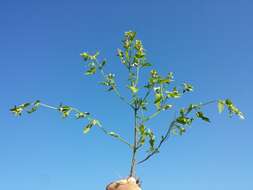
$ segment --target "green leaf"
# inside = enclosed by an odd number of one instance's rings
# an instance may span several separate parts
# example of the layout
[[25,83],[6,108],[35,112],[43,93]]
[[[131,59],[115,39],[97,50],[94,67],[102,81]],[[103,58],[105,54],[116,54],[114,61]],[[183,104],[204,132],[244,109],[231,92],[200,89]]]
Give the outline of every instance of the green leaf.
[[81,53],[80,56],[85,60],[83,61],[88,61],[90,59],[90,55],[86,52]]
[[33,103],[33,107],[29,110],[28,109],[27,113],[30,114],[34,112],[37,111],[37,110],[40,105],[40,101],[38,100]]
[[163,106],[162,109],[167,110],[172,108],[172,105],[171,104],[167,104]]
[[225,101],[223,100],[218,100],[218,109],[219,113],[222,113],[224,111],[225,105]]
[[85,75],[92,75],[96,73],[96,67],[94,66],[95,67],[90,67],[89,70],[88,69],[85,73]]
[[134,95],[136,93],[138,92],[138,88],[134,86],[128,86],[128,87]]
[[83,130],[83,133],[86,134],[88,133],[93,126],[93,124],[91,122],[85,126]]
[[147,62],[145,62],[141,64],[141,67],[145,68],[143,67],[148,67],[152,66],[152,64]]
[[108,135],[113,136],[111,137],[119,138],[120,137],[117,133],[113,132],[109,132]]
[[172,81],[168,78],[162,78],[164,79],[160,79],[158,83],[160,84],[164,84],[167,83],[168,84]]
[[146,131],[146,134],[149,138],[149,143],[150,147],[149,151],[154,151],[155,149],[155,137],[153,132],[149,129]]
[[159,76],[157,71],[155,70],[151,70],[150,73],[152,78],[155,79],[153,78],[158,78]]
[[181,136],[186,132],[186,128],[182,127],[177,128],[179,129],[179,133]]
[[117,56],[118,56],[122,59],[124,56],[124,54],[122,50],[118,49],[117,50]]
[[30,107],[30,103],[24,103],[18,106],[15,105],[14,107],[9,110],[16,116],[20,116],[22,114],[23,110],[27,108],[29,105]]
[[83,132],[85,134],[87,134],[93,126],[97,125],[97,126],[101,127],[101,124],[98,120],[94,119],[92,120],[84,127]]
[[101,70],[102,68],[103,70],[103,68],[106,64],[106,60],[103,60],[100,64],[98,68]]
[[64,105],[66,106],[60,105],[58,109],[60,113],[61,112],[62,113],[62,117],[64,118],[68,117],[70,113],[72,110],[73,109],[69,106],[68,106]]
[[154,104],[160,104],[163,98],[163,95],[161,94],[156,93],[155,95],[155,99]]
[[142,123],[138,128],[139,131],[141,135],[145,134],[146,128]]
[[233,103],[230,99],[226,99],[225,101],[225,105],[226,104],[229,111],[231,117],[233,114],[234,114],[240,117],[240,119],[245,119],[244,115],[243,114]]
[[96,60],[100,53],[98,51],[93,55],[91,56],[91,60]]
[[20,107],[15,105],[14,107],[9,110],[16,116],[20,116],[22,113],[23,109]]
[[76,113],[75,117],[76,115],[76,119],[79,119],[87,117],[88,114],[89,116],[89,113],[87,112],[80,112]]
[[193,119],[194,118],[189,118],[184,116],[180,116],[176,119],[177,123],[184,125],[190,125],[192,123]]
[[25,104],[20,104],[22,105],[18,106],[24,109],[27,108],[30,104],[31,103],[23,103]]
[[203,112],[196,112],[196,115],[197,117],[202,119],[203,121],[210,122],[210,119],[209,118],[205,116]]
[[201,107],[197,104],[190,104],[188,108],[187,109],[187,113],[189,113],[193,110],[196,110],[200,108]]
[[95,119],[90,122],[94,125],[96,125],[100,127],[102,126],[99,120],[97,120]]
[[183,85],[183,93],[188,92],[194,91],[193,90],[193,86],[191,84],[185,83]]
[[181,94],[179,92],[176,87],[172,89],[174,90],[170,92],[171,91],[166,91],[167,97],[170,98],[180,98]]

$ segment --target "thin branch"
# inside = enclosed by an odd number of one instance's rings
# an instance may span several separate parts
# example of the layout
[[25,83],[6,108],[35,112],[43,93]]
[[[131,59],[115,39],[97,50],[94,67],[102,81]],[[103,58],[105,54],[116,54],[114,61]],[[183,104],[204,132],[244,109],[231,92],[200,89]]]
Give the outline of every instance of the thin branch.
[[161,113],[162,109],[161,109],[157,111],[151,115],[147,117],[144,121],[145,122],[146,122],[153,118],[157,116]]
[[40,102],[40,106],[52,109],[57,110],[59,109],[56,107],[51,106],[47,104],[41,103]]
[[[51,109],[55,110],[59,110],[59,108],[57,107],[52,106],[44,103],[40,103],[40,106]],[[117,138],[115,137],[117,139],[127,145],[132,149],[133,148],[131,144],[125,140],[125,139],[118,135]],[[107,130],[101,126],[98,125],[99,129],[103,131],[106,135],[108,135],[112,137],[112,135],[110,135],[110,131]],[[77,112],[75,113],[80,113],[82,112],[78,109],[70,106],[69,107],[71,110]],[[95,120],[92,118],[88,115],[87,115],[84,117],[90,121]]]
[[168,138],[172,129],[174,126],[176,122],[177,121],[173,120],[170,125],[164,137],[162,137],[162,139],[157,147],[158,148],[153,149],[155,150],[153,151],[149,154],[142,160],[137,163],[138,164],[140,164],[146,161],[152,157],[154,155],[159,152],[159,150],[162,145]]
[[[119,136],[115,137],[117,139],[127,145],[132,149],[133,149],[133,146],[123,138],[122,137],[118,135]],[[111,136],[110,133],[111,132],[107,130],[101,126],[98,126],[100,130],[103,130],[101,131],[107,135]]]
[[[153,149],[155,150],[153,151],[147,155],[144,159],[138,162],[137,164],[140,164],[146,161],[156,154],[157,153],[158,153],[160,148],[165,141],[169,138],[171,131],[176,123],[177,123],[176,119],[174,119],[171,123],[167,131],[166,132],[165,136],[162,137],[162,139],[158,145],[157,148]],[[203,107],[210,104],[216,103],[219,100],[211,100],[213,101],[209,101],[205,103],[201,103],[200,102],[199,107]],[[190,112],[185,113],[188,115]]]
[[[126,98],[122,96],[116,86],[113,86],[113,90],[115,93],[122,101],[128,105],[133,108],[131,104],[125,99]],[[106,76],[102,67],[101,69],[99,69],[101,74],[104,79],[106,79]],[[97,59],[96,61],[97,66],[98,64]]]

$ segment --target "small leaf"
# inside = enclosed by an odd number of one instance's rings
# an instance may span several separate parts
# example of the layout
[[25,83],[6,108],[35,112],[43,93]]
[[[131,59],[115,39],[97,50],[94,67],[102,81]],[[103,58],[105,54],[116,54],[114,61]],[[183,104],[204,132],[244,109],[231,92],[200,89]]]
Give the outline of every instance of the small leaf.
[[146,135],[150,138],[149,139],[150,150],[148,151],[154,151],[155,149],[155,137],[153,132],[149,129],[146,131]]
[[85,75],[92,75],[96,73],[96,67],[90,67],[89,70],[88,69],[85,73]]
[[76,113],[75,117],[76,115],[76,119],[79,119],[87,117],[88,114],[89,116],[89,113],[87,112],[80,112]]
[[192,123],[193,119],[194,118],[190,118],[183,116],[181,116],[176,119],[177,123],[184,125],[190,125]]
[[101,125],[99,121],[94,119],[95,120],[92,120],[84,127],[83,132],[85,134],[89,132],[92,127],[96,125],[100,127],[101,127]]
[[182,136],[186,131],[187,130],[183,127],[180,127],[179,130],[179,134]]
[[142,124],[141,124],[138,128],[141,135],[145,134],[146,127]]
[[193,110],[196,110],[200,108],[200,106],[196,104],[190,104],[188,108],[187,109],[187,113],[189,113]]
[[111,137],[119,138],[120,137],[117,133],[113,132],[109,132],[108,135],[113,136]]
[[193,90],[193,86],[191,84],[185,83],[183,84],[184,90],[183,88],[183,93],[188,92],[194,91]]
[[15,106],[9,110],[16,116],[20,116],[23,110],[21,107]]
[[245,119],[243,113],[234,105],[230,99],[226,99],[225,101],[225,105],[226,104],[229,111],[231,117],[233,114],[234,114],[238,116],[242,119]]
[[210,119],[209,118],[205,116],[203,112],[197,112],[196,115],[197,117],[202,119],[203,121],[210,122]]
[[27,113],[30,114],[34,112],[37,111],[38,107],[35,106],[33,107],[29,110],[28,109]]
[[62,117],[64,118],[68,117],[70,113],[72,110],[73,109],[69,106],[66,106],[60,105],[58,109],[60,113],[61,112],[62,113]]
[[86,52],[81,53],[80,55],[84,60],[85,61],[89,60],[90,59],[90,55]]
[[89,124],[84,127],[83,132],[85,134],[87,134],[93,126],[94,125],[90,122]]
[[162,109],[167,110],[172,108],[172,105],[171,104],[167,104],[163,106]]
[[218,100],[218,109],[219,113],[222,113],[224,111],[225,105],[225,101],[221,100]]
[[103,60],[99,66],[98,68],[101,70],[102,68],[103,70],[103,68],[106,64],[106,60]]
[[181,94],[179,92],[176,87],[172,90],[174,91],[169,92],[171,91],[166,91],[167,97],[170,98],[180,98]]
[[128,88],[130,89],[133,94],[137,93],[138,92],[138,88],[134,86],[129,86]]
[[163,98],[163,95],[161,94],[155,94],[155,99],[154,104],[160,104]]
[[37,111],[37,110],[40,105],[40,101],[38,100],[33,103],[33,107],[29,110],[28,109],[27,113],[30,114],[34,112]]
[[94,119],[94,120],[91,121],[92,125],[96,125],[100,127],[102,126],[99,120]]
[[22,105],[18,106],[24,109],[30,105],[30,103],[23,103],[25,104],[20,104]]
[[141,67],[148,67],[152,66],[152,64],[147,62],[143,63],[142,62]]

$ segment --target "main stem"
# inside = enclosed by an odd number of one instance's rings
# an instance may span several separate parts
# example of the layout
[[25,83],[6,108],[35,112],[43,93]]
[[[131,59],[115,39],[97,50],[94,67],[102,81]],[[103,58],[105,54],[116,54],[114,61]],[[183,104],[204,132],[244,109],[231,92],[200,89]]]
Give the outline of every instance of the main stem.
[[132,153],[132,159],[130,173],[129,177],[136,177],[136,167],[137,161],[136,161],[137,145],[138,141],[137,126],[137,113],[138,109],[136,108],[134,108],[134,141]]

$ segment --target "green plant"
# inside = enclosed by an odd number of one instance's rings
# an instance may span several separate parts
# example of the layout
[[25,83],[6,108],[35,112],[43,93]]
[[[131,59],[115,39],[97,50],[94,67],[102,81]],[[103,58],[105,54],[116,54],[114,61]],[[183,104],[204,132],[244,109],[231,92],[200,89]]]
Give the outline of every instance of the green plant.
[[[21,115],[24,110],[29,114],[35,112],[40,107],[44,107],[56,110],[61,113],[63,118],[73,116],[77,119],[87,119],[88,123],[83,130],[86,135],[93,127],[97,127],[102,130],[105,134],[122,142],[128,146],[132,152],[130,172],[129,177],[136,177],[136,165],[143,163],[158,153],[161,147],[168,139],[171,135],[183,135],[191,124],[197,119],[203,120],[205,122],[210,122],[210,119],[207,117],[202,108],[210,104],[217,103],[219,113],[223,112],[224,108],[227,108],[230,116],[236,115],[244,119],[242,112],[228,99],[220,100],[214,100],[203,103],[191,104],[178,110],[160,139],[156,139],[152,128],[148,127],[148,122],[161,113],[173,110],[172,99],[178,99],[183,97],[184,95],[193,91],[193,86],[187,82],[179,86],[174,86],[174,75],[170,71],[166,76],[162,76],[155,70],[150,70],[150,74],[148,78],[144,79],[145,85],[140,85],[140,72],[152,66],[146,59],[146,53],[141,41],[136,39],[136,33],[131,31],[127,31],[124,36],[122,49],[117,49],[117,55],[120,61],[127,71],[128,75],[127,86],[131,97],[128,99],[119,92],[118,85],[115,79],[116,75],[113,73],[106,73],[104,69],[107,63],[106,60],[99,61],[99,52],[92,54],[85,52],[80,55],[86,63],[87,68],[85,75],[91,76],[99,73],[103,76],[103,81],[99,83],[104,86],[108,91],[113,92],[132,110],[134,116],[133,133],[133,143],[127,142],[122,136],[115,132],[110,131],[103,127],[100,121],[92,117],[89,112],[83,112],[73,107],[66,105],[60,105],[56,107],[45,104],[38,100],[34,102],[26,103],[13,107],[10,111],[17,116]],[[147,143],[148,151],[143,159],[137,161],[136,156],[141,149],[145,149]]]

